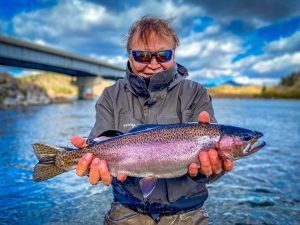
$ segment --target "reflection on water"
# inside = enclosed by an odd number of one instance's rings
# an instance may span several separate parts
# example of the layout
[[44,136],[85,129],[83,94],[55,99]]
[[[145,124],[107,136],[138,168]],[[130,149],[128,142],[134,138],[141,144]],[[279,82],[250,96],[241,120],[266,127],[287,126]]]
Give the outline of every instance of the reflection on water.
[[[79,101],[68,104],[29,107],[12,109],[0,111],[0,154],[1,158],[0,167],[0,224],[101,224],[105,213],[109,209],[112,198],[111,189],[102,185],[90,186],[86,177],[82,178],[75,176],[74,172],[65,173],[48,181],[37,183],[31,182],[32,169],[36,160],[30,144],[37,142],[42,142],[57,145],[70,146],[69,141],[72,134],[87,136],[94,122],[94,102],[86,101]],[[248,158],[235,162],[235,168],[218,181],[209,186],[210,196],[206,203],[206,208],[213,224],[298,224],[300,220],[300,189],[299,185],[300,169],[300,124],[299,120],[300,112],[300,101],[268,100],[246,100],[216,99],[214,103],[216,117],[220,123],[236,125],[264,132],[267,146],[261,151]]]

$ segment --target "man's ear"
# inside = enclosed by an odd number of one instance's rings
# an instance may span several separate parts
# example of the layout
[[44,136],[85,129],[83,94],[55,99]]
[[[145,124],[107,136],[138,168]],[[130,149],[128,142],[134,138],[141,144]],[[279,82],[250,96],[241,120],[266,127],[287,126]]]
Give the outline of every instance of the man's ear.
[[132,63],[133,57],[130,55],[128,55],[128,60],[131,67],[132,67]]

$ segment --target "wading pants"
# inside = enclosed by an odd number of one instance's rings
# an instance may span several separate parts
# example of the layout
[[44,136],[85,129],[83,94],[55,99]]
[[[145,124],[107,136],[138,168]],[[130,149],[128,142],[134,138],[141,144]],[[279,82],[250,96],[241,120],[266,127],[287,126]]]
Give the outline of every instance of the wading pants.
[[[104,221],[104,225],[156,225],[155,221],[149,216],[142,214],[140,214],[118,203],[114,202],[113,201],[111,209],[106,215]],[[208,216],[203,207],[192,211],[180,214],[168,215],[160,217],[159,225],[208,225]]]

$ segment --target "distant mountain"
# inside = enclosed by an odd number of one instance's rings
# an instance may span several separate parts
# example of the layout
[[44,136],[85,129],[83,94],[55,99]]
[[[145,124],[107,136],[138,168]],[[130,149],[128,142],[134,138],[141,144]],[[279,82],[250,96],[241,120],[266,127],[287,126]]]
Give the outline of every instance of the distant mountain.
[[213,80],[204,82],[203,84],[206,88],[210,88],[215,87],[227,85],[236,86],[243,86],[242,84],[235,81],[234,78],[235,77],[227,76],[226,77],[222,77],[218,79]]

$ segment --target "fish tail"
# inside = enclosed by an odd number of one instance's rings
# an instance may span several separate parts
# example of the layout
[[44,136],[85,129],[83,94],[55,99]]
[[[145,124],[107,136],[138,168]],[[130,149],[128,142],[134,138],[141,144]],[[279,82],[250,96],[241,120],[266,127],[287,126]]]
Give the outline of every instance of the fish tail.
[[38,182],[43,181],[58,175],[66,171],[60,168],[55,165],[55,160],[57,153],[65,149],[63,149],[58,147],[51,146],[49,145],[36,143],[32,145],[33,148],[36,156],[39,161],[35,166],[34,168],[33,177],[33,181]]

